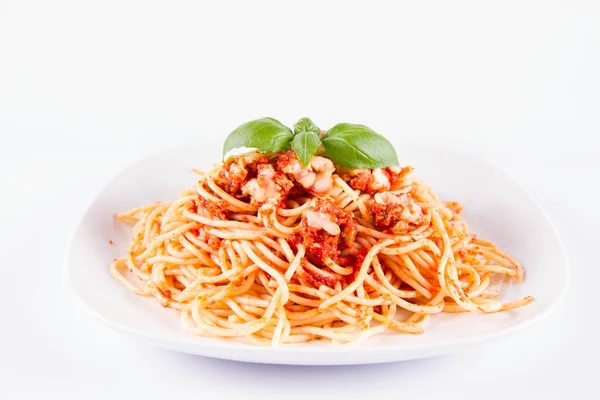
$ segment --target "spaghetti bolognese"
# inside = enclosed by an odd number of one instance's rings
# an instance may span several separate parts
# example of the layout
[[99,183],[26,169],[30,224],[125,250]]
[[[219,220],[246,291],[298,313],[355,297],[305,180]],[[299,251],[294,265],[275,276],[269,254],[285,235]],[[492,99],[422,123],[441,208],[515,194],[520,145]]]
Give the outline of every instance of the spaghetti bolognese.
[[229,158],[200,175],[199,180],[173,201],[142,206],[117,215],[119,220],[133,225],[132,239],[126,256],[112,262],[111,274],[135,294],[154,297],[162,306],[179,311],[184,328],[193,334],[217,337],[245,337],[262,344],[278,345],[324,339],[341,343],[358,342],[389,329],[410,334],[421,334],[432,316],[444,312],[470,312],[491,313],[509,310],[528,304],[534,299],[530,296],[506,304],[498,301],[499,291],[492,289],[493,280],[499,276],[520,281],[524,278],[523,266],[495,244],[473,234],[460,216],[462,208],[458,202],[442,202],[434,191],[417,177],[410,166],[386,165],[373,168],[355,167],[360,161],[339,161],[342,157],[324,144],[330,132],[313,132],[319,141],[316,149],[304,154],[302,147],[288,142],[281,151],[250,150],[245,154]]

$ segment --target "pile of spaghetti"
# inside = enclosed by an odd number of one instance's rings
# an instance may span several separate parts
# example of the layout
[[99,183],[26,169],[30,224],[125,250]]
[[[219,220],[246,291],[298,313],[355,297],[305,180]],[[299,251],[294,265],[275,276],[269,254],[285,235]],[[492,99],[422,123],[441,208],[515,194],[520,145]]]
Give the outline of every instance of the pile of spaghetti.
[[504,304],[494,299],[501,294],[490,286],[496,276],[523,280],[523,269],[517,261],[489,241],[476,237],[460,217],[461,204],[442,202],[431,189],[415,177],[411,168],[345,169],[334,164],[328,158],[316,156],[305,167],[292,150],[267,157],[258,153],[239,157],[203,173],[197,183],[172,202],[143,206],[118,215],[119,220],[133,224],[133,236],[127,256],[112,263],[110,273],[136,294],[155,297],[163,306],[179,311],[185,329],[194,334],[217,337],[244,337],[274,346],[324,339],[339,343],[358,342],[389,329],[412,334],[422,333],[431,315],[443,312],[476,312],[491,313],[520,307],[532,301],[531,297]]

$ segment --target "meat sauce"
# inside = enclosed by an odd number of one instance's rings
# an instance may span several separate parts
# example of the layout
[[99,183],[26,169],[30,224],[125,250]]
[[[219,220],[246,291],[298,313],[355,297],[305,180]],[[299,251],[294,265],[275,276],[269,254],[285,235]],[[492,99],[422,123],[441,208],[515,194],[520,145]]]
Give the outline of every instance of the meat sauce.
[[403,168],[395,167],[389,167],[371,170],[369,169],[358,169],[352,170],[342,176],[343,179],[348,183],[351,188],[356,189],[371,194],[384,191],[389,191],[396,183],[402,179],[412,171],[412,167],[408,166]]
[[237,198],[247,197],[242,192],[242,187],[250,180],[256,177],[257,175],[258,166],[270,163],[268,157],[260,155],[252,155],[248,156],[239,157],[232,161],[224,164],[215,181],[215,183],[229,194]]
[[[350,282],[354,280],[368,252],[363,248],[341,257],[341,250],[353,248],[357,231],[357,221],[353,214],[338,207],[330,197],[319,197],[329,189],[320,192],[332,178],[334,167],[330,160],[315,156],[308,166],[301,165],[295,153],[290,150],[271,158],[260,155],[243,156],[225,164],[215,179],[215,183],[229,194],[242,201],[249,201],[258,207],[267,202],[285,208],[288,198],[317,196],[315,203],[307,209],[302,218],[299,231],[287,238],[289,245],[296,249],[301,243],[307,252],[303,264],[308,261],[320,268],[325,268],[325,260],[329,259],[344,268],[351,267],[354,272],[348,275],[332,277],[312,272],[304,268],[300,278],[313,287],[324,285],[332,287],[339,281]],[[396,234],[403,233],[420,224],[424,216],[424,212],[409,194],[390,194],[396,184],[412,171],[411,167],[387,167],[375,169],[356,169],[340,174],[350,187],[372,195],[372,199],[366,204],[370,210],[377,229]],[[224,204],[217,204],[200,197],[197,206],[207,209],[211,214],[224,220],[229,216]],[[213,249],[219,249],[220,239],[207,235],[203,238]],[[453,204],[449,204],[453,211],[461,211]],[[292,282],[298,281],[296,277],[292,277]]]
[[228,215],[227,207],[227,203],[223,202],[218,203],[218,204],[208,200],[201,196],[198,196],[198,204],[197,208],[200,207],[208,211],[212,215],[217,217],[222,220],[227,219]]
[[398,195],[390,193],[377,193],[369,203],[373,215],[375,220],[375,226],[382,231],[397,234],[403,234],[422,223],[424,216],[424,212],[414,199],[411,194],[402,193]]

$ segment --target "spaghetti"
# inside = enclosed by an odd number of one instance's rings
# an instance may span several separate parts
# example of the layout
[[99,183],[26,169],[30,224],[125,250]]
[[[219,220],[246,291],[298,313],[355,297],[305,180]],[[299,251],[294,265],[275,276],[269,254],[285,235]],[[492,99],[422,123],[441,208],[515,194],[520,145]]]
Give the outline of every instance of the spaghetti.
[[500,250],[495,244],[473,235],[459,215],[462,209],[459,203],[443,203],[431,189],[417,178],[411,168],[343,169],[324,157],[314,156],[308,166],[303,166],[292,150],[268,157],[258,154],[240,157],[202,173],[197,183],[172,202],[143,206],[118,215],[119,220],[133,224],[132,240],[126,257],[113,261],[110,269],[113,276],[138,295],[155,297],[162,306],[179,311],[185,329],[196,335],[220,337],[245,337],[262,344],[300,343],[318,339],[327,339],[338,343],[358,342],[389,329],[412,334],[420,334],[434,313],[476,312],[492,313],[520,307],[532,301],[532,296],[505,304],[496,299],[501,293],[491,287],[498,276],[519,281],[523,280],[523,268],[514,258]]

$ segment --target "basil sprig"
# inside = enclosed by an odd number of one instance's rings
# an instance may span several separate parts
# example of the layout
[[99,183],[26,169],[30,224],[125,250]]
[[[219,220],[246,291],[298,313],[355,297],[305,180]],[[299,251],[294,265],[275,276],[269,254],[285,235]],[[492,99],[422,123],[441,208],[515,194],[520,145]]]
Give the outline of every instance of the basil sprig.
[[313,121],[311,119],[307,118],[301,118],[299,121],[294,124],[294,133],[295,135],[299,134],[303,132],[312,132],[318,135],[321,131],[319,127],[315,125]]
[[294,125],[294,131],[272,118],[264,118],[245,123],[233,131],[226,140],[223,149],[223,155],[233,149],[242,147],[255,148],[263,152],[270,153],[281,152],[292,148],[303,165],[307,165],[322,144],[328,157],[337,164],[347,168],[378,168],[399,165],[398,157],[391,143],[381,135],[363,125],[344,123],[339,123],[329,130],[323,137],[319,140],[320,129],[309,118],[303,118]]
[[303,118],[294,124],[294,137],[291,144],[291,147],[294,151],[303,165],[307,166],[310,162],[313,156],[317,151],[321,143],[319,136],[321,130],[310,118]]
[[298,157],[301,163],[305,166],[309,164],[313,156],[321,144],[321,142],[317,134],[313,132],[301,132],[295,135],[290,147],[292,148]]
[[363,125],[344,123],[339,123],[329,130],[321,140],[329,158],[336,163],[342,166],[350,168],[378,168],[399,165],[398,157],[392,144],[381,135],[375,132],[371,129]]
[[256,120],[250,121],[243,124],[230,133],[224,144],[223,151],[223,158],[229,150],[242,147],[256,148],[264,152],[281,152],[289,149],[293,134],[292,130],[278,121],[272,118],[262,118]]

